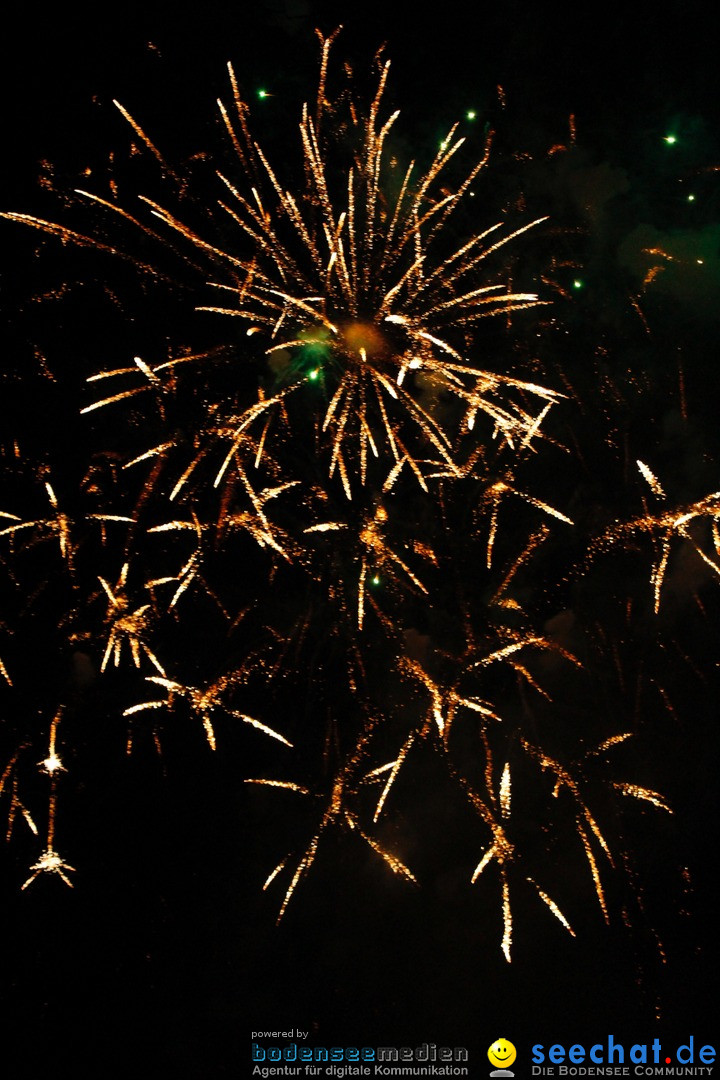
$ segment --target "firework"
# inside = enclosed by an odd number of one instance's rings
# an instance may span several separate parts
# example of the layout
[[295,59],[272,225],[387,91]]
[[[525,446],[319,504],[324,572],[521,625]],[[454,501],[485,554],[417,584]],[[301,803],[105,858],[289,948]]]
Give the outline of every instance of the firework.
[[[47,518],[25,522],[18,516],[4,512],[0,516],[14,522],[0,531],[0,536],[16,537],[26,530],[31,530],[28,548],[38,543],[57,540],[62,558],[71,572],[74,568],[78,544],[73,532],[74,521],[60,508],[54,489],[50,483],[46,481],[45,488],[53,513]],[[99,522],[103,524],[107,522],[132,523],[133,519],[122,515],[110,515],[88,514],[86,520]]]
[[63,711],[61,707],[51,723],[47,756],[37,765],[50,778],[50,788],[48,812],[48,822],[45,848],[34,865],[30,867],[32,873],[21,887],[24,891],[41,873],[57,874],[71,889],[72,884],[65,871],[74,871],[75,868],[66,863],[54,849],[57,785],[58,774],[66,770],[56,751],[56,732]]
[[[288,385],[239,410],[218,401],[195,433],[203,447],[179,479],[173,493],[177,496],[212,441],[226,443],[226,454],[213,483],[217,485],[233,461],[241,462],[250,442],[256,465],[288,426],[287,409],[300,394],[302,409],[308,409],[306,383],[314,384],[319,453],[350,499],[354,482],[366,485],[371,458],[376,461],[386,488],[407,468],[427,492],[426,475],[430,467],[458,471],[462,454],[459,433],[473,429],[478,413],[489,417],[493,435],[512,446],[528,444],[537,433],[550,405],[562,396],[552,389],[479,368],[456,345],[483,320],[543,303],[535,293],[515,293],[501,280],[489,283],[481,278],[485,266],[510,242],[540,223],[540,219],[509,229],[501,221],[460,243],[449,239],[451,218],[488,162],[489,147],[456,186],[446,176],[464,141],[453,126],[424,173],[411,162],[394,197],[389,196],[396,166],[387,164],[387,141],[399,113],[380,119],[390,62],[381,67],[376,95],[364,120],[351,108],[356,144],[346,170],[332,161],[332,149],[320,150],[328,135],[324,77],[319,86],[314,116],[305,104],[299,130],[307,187],[294,195],[288,190],[249,131],[249,106],[242,100],[232,66],[233,108],[219,104],[245,190],[218,171],[228,201],[219,198],[214,216],[227,215],[237,235],[231,248],[210,240],[150,198],[140,196],[174,248],[177,236],[189,249],[188,261],[208,263],[223,279],[210,286],[227,294],[227,303],[198,305],[199,309],[240,320],[249,337],[261,339],[267,358]],[[93,375],[89,381],[124,385],[82,409],[86,413],[150,397],[163,413],[185,372],[214,360],[215,352],[177,356],[156,365],[136,355],[131,365]],[[77,244],[108,248],[95,238],[25,214],[5,215]],[[156,231],[114,202],[83,190],[76,195],[145,233]],[[115,103],[166,175],[175,176],[149,137],[123,107]],[[446,418],[406,384],[422,385],[427,395],[448,397]],[[333,36],[322,40],[321,70],[326,73]],[[144,451],[147,456],[168,452],[168,445]]]
[[[176,200],[143,193],[131,212],[114,177],[109,191],[76,190],[71,214],[90,213],[91,226],[78,228],[17,212],[4,217],[132,268],[144,284],[173,286],[172,265],[195,309],[228,333],[228,343],[208,348],[173,340],[164,356],[129,354],[87,378],[91,398],[77,405],[89,441],[113,443],[89,459],[78,486],[97,501],[96,512],[72,517],[44,479],[50,511],[43,517],[0,511],[8,574],[24,581],[26,552],[47,540],[60,546],[61,573],[72,581],[72,602],[55,615],[64,643],[81,641],[97,658],[101,682],[124,670],[118,715],[134,727],[150,722],[158,749],[157,723],[192,714],[213,751],[236,739],[244,748],[243,777],[258,797],[292,797],[295,840],[269,839],[267,891],[283,888],[276,907],[281,918],[333,832],[356,837],[400,880],[416,886],[422,879],[389,820],[412,818],[414,768],[428,754],[470,817],[468,852],[473,893],[499,885],[499,947],[506,962],[512,960],[517,890],[527,890],[574,938],[579,923],[564,897],[556,850],[579,862],[592,909],[613,920],[608,879],[629,864],[620,818],[623,803],[671,811],[662,794],[616,774],[610,750],[631,735],[595,703],[586,726],[568,736],[552,716],[566,683],[587,673],[574,648],[542,630],[538,592],[528,584],[531,568],[573,522],[562,499],[533,486],[533,463],[546,452],[567,454],[552,419],[573,388],[565,377],[562,394],[537,376],[538,362],[519,378],[513,362],[480,363],[484,332],[496,321],[512,357],[513,313],[538,313],[546,298],[513,288],[505,257],[542,220],[503,219],[458,238],[457,215],[489,162],[491,136],[472,165],[461,167],[464,140],[453,126],[427,164],[399,166],[391,147],[398,114],[383,111],[389,65],[380,62],[375,96],[363,111],[349,86],[335,100],[328,86],[332,37],[321,39],[320,81],[314,106],[304,105],[299,121],[300,170],[286,179],[252,133],[249,108],[231,66],[232,104],[218,103],[230,158],[216,171],[213,199],[193,198],[191,184],[123,105],[115,103],[140,149]],[[657,543],[652,580],[657,612],[672,541],[686,541],[718,575],[717,493],[679,511],[662,510],[613,527],[592,548],[611,548],[644,531]],[[47,841],[23,888],[46,872],[70,885],[69,866],[54,849],[57,777],[65,769],[56,751],[57,712],[42,768],[51,786]],[[35,828],[18,795],[17,747],[0,783],[10,794],[9,831],[18,812]],[[86,522],[101,524],[101,552],[81,543]],[[708,555],[694,528],[709,521],[714,552]],[[657,501],[666,496],[648,466],[639,466]],[[533,833],[522,825],[525,802],[539,813]],[[8,667],[0,660],[5,693],[13,689]],[[555,262],[539,279],[550,281],[560,265]]]
[[[648,507],[643,515],[630,521],[621,523],[606,533],[596,541],[593,550],[607,550],[608,546],[626,542],[637,534],[647,533],[653,539],[656,555],[650,578],[654,602],[654,613],[658,613],[673,541],[684,543],[694,552],[715,577],[720,577],[720,492],[714,492],[693,503],[674,509],[665,509],[658,513],[651,513]],[[667,501],[667,496],[658,479],[645,463],[638,461],[637,466],[642,476],[649,485],[656,500],[662,504]]]

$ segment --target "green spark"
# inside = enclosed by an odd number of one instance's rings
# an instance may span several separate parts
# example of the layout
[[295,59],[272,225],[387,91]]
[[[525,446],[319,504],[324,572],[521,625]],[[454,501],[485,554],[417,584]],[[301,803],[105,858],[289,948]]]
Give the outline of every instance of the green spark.
[[674,134],[669,134],[664,137],[664,141],[669,145],[673,145],[677,142],[677,138]]

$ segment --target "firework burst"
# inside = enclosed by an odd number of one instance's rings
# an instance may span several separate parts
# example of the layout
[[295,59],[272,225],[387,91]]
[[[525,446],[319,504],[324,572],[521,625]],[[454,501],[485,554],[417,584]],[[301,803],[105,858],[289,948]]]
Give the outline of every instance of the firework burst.
[[[348,499],[355,483],[367,484],[370,460],[376,460],[386,487],[406,468],[427,492],[426,473],[439,465],[455,475],[460,467],[458,434],[473,429],[478,413],[489,417],[493,435],[515,447],[536,435],[550,405],[562,396],[549,388],[481,369],[466,357],[464,345],[482,320],[543,304],[536,294],[508,290],[501,268],[490,271],[499,279],[488,284],[485,269],[499,251],[544,219],[509,227],[502,221],[459,243],[452,238],[451,219],[488,161],[490,145],[457,185],[447,175],[464,141],[453,126],[424,172],[411,162],[397,189],[395,160],[388,164],[388,139],[399,112],[381,119],[389,62],[382,63],[376,93],[366,117],[361,118],[352,102],[347,102],[353,147],[346,163],[337,124],[329,128],[326,78],[333,35],[321,40],[321,77],[314,111],[304,105],[299,128],[306,187],[293,194],[284,184],[249,129],[249,111],[230,66],[233,106],[218,103],[243,185],[217,171],[227,199],[219,198],[214,216],[224,216],[235,235],[232,245],[220,246],[148,196],[140,198],[162,231],[136,218],[116,202],[84,190],[75,193],[127,227],[131,225],[174,248],[177,242],[188,247],[187,262],[209,264],[223,279],[210,284],[227,298],[223,304],[201,304],[198,309],[240,320],[249,338],[257,338],[284,386],[238,411],[219,400],[195,436],[204,446],[177,482],[177,495],[213,440],[230,444],[213,484],[217,485],[232,461],[243,459],[250,441],[256,464],[288,427],[288,406],[299,393],[307,410],[306,381],[317,386],[315,405],[319,447],[330,476],[338,475]],[[83,409],[84,414],[121,403],[152,399],[162,416],[186,370],[212,362],[213,351],[152,363],[136,355],[131,365],[100,372],[89,381],[122,385]],[[107,250],[107,244],[48,221],[22,214],[4,215],[71,242]],[[139,124],[116,102],[118,108],[166,176],[177,178]],[[423,405],[422,396],[448,399],[446,409]],[[167,452],[165,446],[144,451],[148,457]]]
[[[332,36],[321,39],[320,79],[314,106],[304,105],[298,125],[302,183],[289,183],[251,132],[250,111],[231,66],[232,103],[218,105],[231,156],[194,225],[191,185],[126,109],[115,102],[141,150],[175,193],[175,202],[143,194],[132,213],[117,194],[77,189],[71,208],[101,215],[95,232],[17,213],[3,216],[130,266],[147,282],[172,281],[165,265],[178,262],[193,283],[193,309],[241,337],[210,349],[175,343],[164,358],[131,354],[87,379],[94,398],[78,410],[95,440],[113,431],[112,467],[103,472],[95,455],[79,485],[99,498],[101,511],[73,520],[45,480],[50,509],[43,517],[0,511],[0,529],[16,581],[22,579],[24,551],[48,540],[59,545],[63,573],[94,590],[56,618],[64,634],[80,623],[104,681],[121,667],[130,670],[117,713],[132,725],[192,714],[213,751],[239,729],[252,742],[244,768],[258,798],[288,791],[301,807],[293,815],[306,829],[300,843],[269,840],[267,890],[285,889],[277,903],[281,919],[332,831],[352,834],[399,879],[416,885],[422,878],[388,820],[412,817],[411,780],[416,763],[429,754],[471,818],[468,847],[472,893],[499,884],[500,950],[511,961],[518,892],[526,889],[574,938],[579,923],[562,896],[562,873],[546,868],[550,853],[570,836],[593,908],[613,920],[607,879],[628,863],[621,828],[606,829],[599,806],[636,803],[669,812],[662,794],[608,771],[601,786],[592,767],[630,735],[611,715],[600,715],[601,740],[576,732],[563,740],[545,720],[569,679],[585,669],[572,649],[545,632],[527,572],[555,534],[573,523],[561,500],[535,489],[525,469],[541,450],[565,450],[547,431],[564,394],[530,377],[490,369],[476,360],[487,321],[535,309],[547,301],[510,285],[505,249],[542,221],[502,220],[458,240],[455,216],[489,161],[490,136],[477,161],[456,180],[464,140],[453,126],[426,166],[399,167],[390,148],[398,113],[384,112],[389,63],[380,62],[375,96],[361,111],[350,88],[332,102],[328,83]],[[717,493],[675,514],[665,510],[615,527],[596,545],[610,547],[643,530],[659,544],[652,580],[658,609],[671,541],[687,540],[717,575]],[[52,785],[47,842],[23,888],[45,872],[70,883],[67,864],[53,848],[57,773],[64,768],[54,749],[58,712],[42,765]],[[97,566],[77,537],[86,520],[101,525],[105,560]],[[17,794],[17,752],[0,781],[11,797],[9,829],[18,812],[34,825]],[[692,528],[700,518],[711,521],[713,555],[702,550]],[[523,799],[542,811],[542,825],[531,833],[523,824]],[[640,467],[657,500],[665,495],[646,466]],[[11,666],[0,662],[4,693],[12,691]]]
[[[611,545],[626,542],[638,534],[646,533],[652,538],[655,549],[655,559],[650,578],[654,601],[654,613],[658,614],[673,542],[684,543],[693,551],[715,578],[720,576],[720,492],[714,492],[691,504],[674,509],[670,508],[654,513],[646,505],[644,514],[628,522],[623,522],[598,539],[594,548],[601,551]],[[666,493],[658,479],[645,463],[638,461],[637,465],[641,475],[650,487],[654,497],[661,505],[667,501]]]

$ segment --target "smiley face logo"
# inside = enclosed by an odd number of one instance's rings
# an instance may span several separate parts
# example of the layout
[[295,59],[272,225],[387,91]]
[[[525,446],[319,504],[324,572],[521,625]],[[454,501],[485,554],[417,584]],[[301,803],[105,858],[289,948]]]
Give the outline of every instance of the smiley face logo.
[[513,1044],[507,1039],[501,1038],[495,1041],[488,1049],[488,1058],[492,1066],[499,1069],[506,1069],[513,1064],[516,1058],[516,1050]]

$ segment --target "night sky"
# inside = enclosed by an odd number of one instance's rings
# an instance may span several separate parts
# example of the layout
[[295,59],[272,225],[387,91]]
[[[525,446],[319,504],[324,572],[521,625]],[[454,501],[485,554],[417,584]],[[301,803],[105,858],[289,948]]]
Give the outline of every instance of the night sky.
[[[50,161],[57,189],[73,189],[130,135],[110,102],[120,100],[173,162],[186,164],[205,183],[204,160],[219,142],[215,98],[228,97],[226,63],[230,59],[252,107],[253,130],[275,161],[297,171],[297,120],[315,85],[319,50],[314,28],[344,27],[333,48],[335,63],[350,60],[359,86],[372,87],[371,60],[381,44],[392,61],[385,109],[401,109],[391,149],[402,159],[429,157],[457,118],[476,157],[490,128],[496,132],[492,159],[472,208],[454,224],[458,234],[477,231],[510,208],[550,220],[513,258],[516,278],[553,295],[536,355],[531,318],[514,325],[513,373],[566,376],[577,395],[552,432],[574,448],[564,473],[560,456],[527,475],[539,499],[572,509],[578,532],[551,543],[539,578],[519,581],[535,623],[565,648],[582,653],[591,623],[618,635],[617,669],[572,676],[548,659],[535,672],[559,692],[561,706],[537,705],[533,723],[554,725],[557,753],[605,710],[620,731],[640,715],[638,747],[620,751],[623,776],[668,796],[673,818],[645,808],[627,827],[643,903],[624,883],[610,888],[616,911],[635,905],[632,931],[614,916],[607,927],[570,870],[564,883],[579,930],[572,939],[538,903],[518,902],[512,965],[500,953],[497,888],[481,898],[467,885],[477,859],[465,849],[474,834],[456,795],[447,796],[431,754],[419,754],[413,776],[397,797],[415,825],[392,819],[422,887],[402,882],[354,836],[333,831],[279,926],[275,924],[282,891],[262,893],[262,883],[284,850],[309,838],[286,793],[266,797],[241,781],[274,762],[227,722],[214,755],[191,717],[178,714],[158,755],[149,737],[127,757],[124,726],[112,704],[141,699],[120,671],[98,678],[103,645],[73,642],[71,628],[44,630],[43,619],[66,601],[51,583],[27,616],[19,597],[33,592],[45,576],[42,545],[17,572],[5,539],[0,618],[0,658],[12,665],[13,691],[0,678],[1,769],[20,743],[44,753],[48,724],[60,700],[68,711],[59,729],[70,765],[59,781],[58,847],[74,868],[72,890],[51,873],[21,891],[38,845],[17,825],[0,862],[5,915],[1,981],[4,1060],[14,1076],[38,1076],[40,1067],[73,1067],[78,1077],[144,1064],[163,1077],[251,1076],[250,1031],[301,1026],[317,1045],[438,1044],[471,1048],[472,1076],[484,1076],[487,1045],[502,1034],[519,1048],[517,1075],[528,1076],[528,1048],[535,1042],[603,1041],[609,1032],[632,1041],[717,1040],[718,577],[686,553],[670,562],[659,616],[651,605],[652,547],[640,544],[613,563],[587,559],[586,538],[643,513],[644,489],[633,461],[650,461],[673,505],[687,505],[718,489],[717,352],[720,281],[720,81],[716,25],[708,3],[690,2],[662,13],[655,5],[481,4],[344,4],[295,0],[234,4],[210,0],[191,9],[159,4],[20,11],[2,46],[4,155],[0,210],[48,215],[69,210],[38,181]],[[3,222],[2,353],[0,361],[0,512],[39,513],[26,483],[47,462],[61,485],[79,468],[85,451],[77,403],[87,404],[86,375],[121,361],[138,339],[157,347],[195,324],[164,296],[158,311],[122,270],[111,281],[119,316],[93,294],[39,305],[28,299],[72,272],[92,277],[93,254],[73,252],[12,222]],[[417,657],[432,643],[455,641],[451,600],[409,623]],[[212,617],[197,603],[197,655],[213,668]],[[42,819],[48,785],[35,774],[26,795]],[[519,829],[532,841],[536,806],[528,798]],[[241,595],[227,557],[220,567],[228,597]],[[662,690],[634,705],[633,678]],[[482,339],[490,356],[502,350],[500,331]],[[563,877],[562,852],[555,846],[549,871]],[[20,439],[27,465],[12,462],[12,440]],[[631,627],[623,623],[626,596],[639,614]],[[308,717],[308,762],[319,739]],[[108,427],[111,448],[121,447],[123,430]],[[332,679],[336,658],[322,658],[324,677]],[[177,642],[178,657],[189,657],[187,635]],[[299,679],[281,701],[290,711]],[[527,527],[519,510],[510,529]]]

